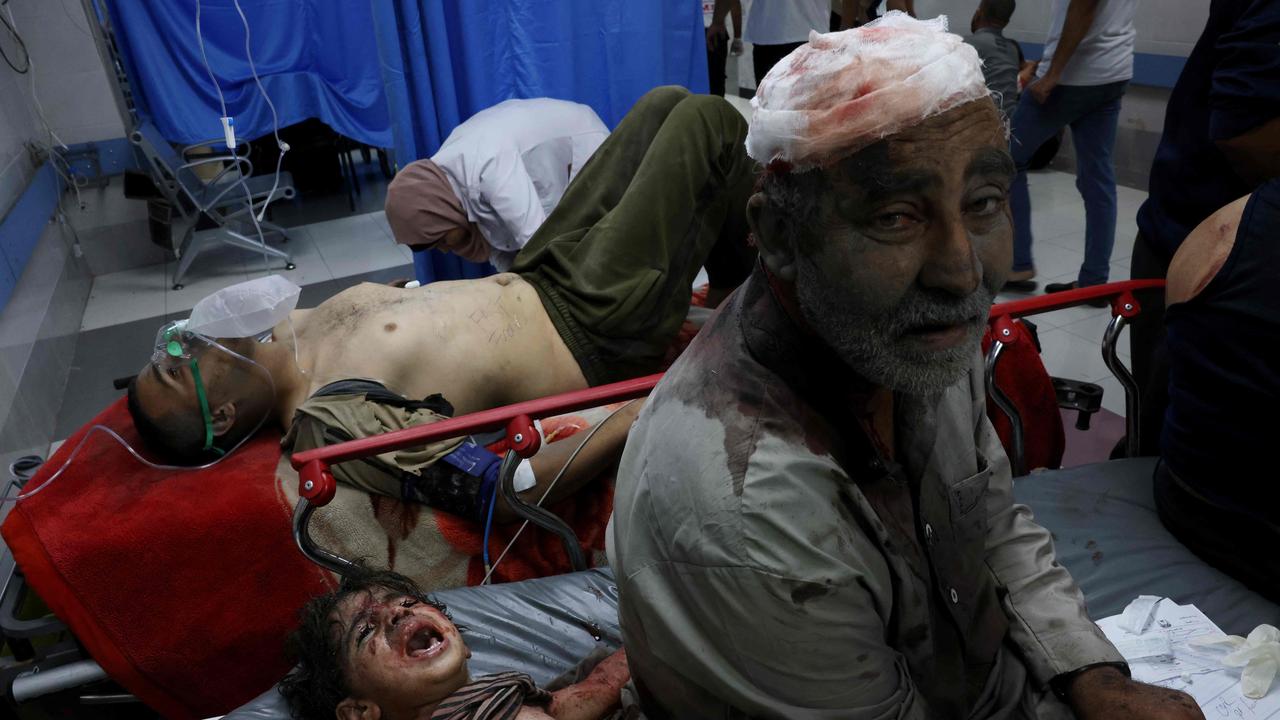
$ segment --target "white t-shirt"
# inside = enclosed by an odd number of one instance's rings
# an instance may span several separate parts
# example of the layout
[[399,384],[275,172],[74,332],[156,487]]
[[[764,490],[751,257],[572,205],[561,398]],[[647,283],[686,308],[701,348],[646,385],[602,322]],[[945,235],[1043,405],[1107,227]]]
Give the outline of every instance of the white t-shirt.
[[[1063,85],[1094,86],[1132,79],[1134,47],[1136,34],[1134,23],[1138,0],[1101,0],[1093,23],[1067,64],[1059,82]],[[1037,70],[1037,77],[1043,77],[1048,70],[1065,22],[1069,0],[1053,0],[1051,25],[1042,61]]]
[[776,45],[807,41],[811,30],[826,32],[830,26],[830,0],[754,0],[747,16],[744,40],[753,44]]
[[704,29],[709,28],[713,19],[714,11],[716,3],[715,0],[701,0],[701,4],[704,20]]
[[471,221],[475,223],[491,247],[490,262],[500,271],[508,270],[515,257],[561,199],[569,183],[610,132],[590,107],[567,101],[541,98],[508,100],[477,113],[455,129],[431,159],[442,169]]

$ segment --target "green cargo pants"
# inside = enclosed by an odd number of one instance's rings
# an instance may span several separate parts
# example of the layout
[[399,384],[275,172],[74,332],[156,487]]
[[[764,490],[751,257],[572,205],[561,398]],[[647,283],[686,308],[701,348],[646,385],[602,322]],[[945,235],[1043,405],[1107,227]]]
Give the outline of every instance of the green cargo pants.
[[707,265],[712,287],[733,288],[750,274],[752,253],[747,247],[746,205],[755,181],[755,167],[743,149],[748,126],[740,113],[719,96],[693,95],[679,87],[661,87],[642,97],[571,183],[559,204],[517,257],[511,269],[536,287],[550,318],[592,386],[654,372],[687,314],[691,285],[702,265]]

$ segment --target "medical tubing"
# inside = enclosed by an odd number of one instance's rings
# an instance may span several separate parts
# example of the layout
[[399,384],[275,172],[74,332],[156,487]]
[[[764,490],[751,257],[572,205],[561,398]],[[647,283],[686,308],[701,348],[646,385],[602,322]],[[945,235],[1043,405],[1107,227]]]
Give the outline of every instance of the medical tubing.
[[[545,500],[585,446],[589,443],[593,436],[621,411],[636,401],[631,400],[613,411],[587,433],[583,440],[573,452],[536,503],[534,507],[540,507]],[[529,524],[530,520],[525,520],[494,563],[487,571],[480,584],[488,584],[493,573],[507,555]]]
[[[271,414],[269,412],[264,414],[256,426],[231,448],[221,455],[205,464],[193,466],[173,465],[153,462],[145,458],[113,429],[101,424],[96,424],[90,427],[76,445],[61,467],[32,490],[20,492],[15,496],[0,496],[0,502],[19,501],[28,499],[43,490],[63,474],[80,452],[94,432],[100,431],[105,433],[119,444],[138,461],[147,466],[157,470],[180,471],[194,471],[207,469],[223,461],[256,435]],[[212,340],[208,340],[212,345],[238,359],[258,367],[264,374],[270,387],[269,391],[271,396],[275,396],[275,387],[270,372],[256,362]]]
[[[279,151],[272,188],[256,214],[251,192],[245,180],[242,168],[238,168],[238,182],[245,194],[248,212],[262,249],[263,269],[264,273],[270,274],[270,256],[265,252],[266,246],[265,236],[260,225],[260,221],[279,186],[283,158],[288,146],[280,141],[279,134],[279,123],[277,111],[257,72],[250,45],[250,27],[238,0],[233,1],[245,31],[245,43],[246,57],[256,85],[266,101],[273,118],[273,135]],[[196,1],[196,33],[203,64],[218,95],[222,117],[228,117],[224,96],[209,63],[203,41],[201,25],[201,0]]]
[[205,69],[218,95],[221,111],[221,117],[228,117],[226,105],[224,96],[208,61],[201,29],[201,17],[202,5],[201,0],[196,0],[195,26],[197,42]]
[[2,45],[0,45],[0,55],[13,71],[17,74],[26,74],[31,71],[30,54],[23,39],[18,33],[14,26],[2,16],[0,16],[0,23],[2,23],[9,34],[15,39],[23,54],[25,67],[21,69],[10,58]]
[[279,121],[276,109],[257,72],[250,45],[250,26],[238,0],[233,0],[234,6],[242,22],[245,32],[245,46],[246,56],[252,75],[257,86],[268,106],[273,118],[273,135],[279,151],[273,185],[263,203],[257,219],[261,220],[277,189],[278,189],[283,158],[289,146],[281,142],[279,135]]
[[494,487],[487,511],[482,542],[482,558],[487,577],[491,567],[490,561],[489,544],[494,516],[495,507],[498,499],[499,488],[508,469],[509,461],[514,453],[509,450],[499,469],[497,482],[495,482]]
[[[56,142],[58,146],[65,150],[69,149],[63,140],[56,134],[48,120],[38,94],[36,85],[36,75],[32,61],[28,53],[27,58],[27,71],[33,103],[42,124],[52,140]],[[11,8],[7,2],[4,6],[8,19],[5,24],[13,31],[15,37],[21,39],[18,33],[17,24]],[[25,43],[23,46],[25,52]]]

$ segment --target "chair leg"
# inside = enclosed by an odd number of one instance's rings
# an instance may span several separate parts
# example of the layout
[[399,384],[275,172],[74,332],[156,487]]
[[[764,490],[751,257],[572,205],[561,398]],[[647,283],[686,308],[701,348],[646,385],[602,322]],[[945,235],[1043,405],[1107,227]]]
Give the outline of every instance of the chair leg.
[[181,290],[184,286],[182,281],[195,259],[204,248],[207,243],[207,239],[196,236],[193,224],[185,236],[179,251],[179,261],[174,273],[172,289]]
[[291,239],[288,231],[284,228],[278,225],[268,221],[262,221],[259,224],[264,233],[278,233],[281,237],[281,243],[287,243]]
[[291,255],[285,251],[264,244],[258,240],[224,228],[224,242],[234,246],[264,254],[278,259],[282,259],[291,264]]

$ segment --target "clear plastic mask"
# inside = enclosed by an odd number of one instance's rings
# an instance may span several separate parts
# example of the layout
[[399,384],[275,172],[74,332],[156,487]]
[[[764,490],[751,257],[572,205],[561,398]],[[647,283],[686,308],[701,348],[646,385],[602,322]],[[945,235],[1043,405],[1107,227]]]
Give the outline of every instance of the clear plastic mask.
[[[116,428],[98,424],[88,428],[61,466],[35,487],[25,487],[16,499],[21,500],[31,497],[58,479],[81,455],[84,448],[91,446],[95,451],[85,453],[90,459],[101,450],[101,443],[116,443],[142,465],[167,471],[201,470],[214,466],[232,455],[259,432],[270,416],[274,405],[275,385],[269,371],[249,357],[212,338],[190,331],[186,321],[176,321],[159,328],[150,361],[137,377],[139,399],[146,398],[163,398],[168,393],[185,396],[184,400],[163,408],[164,415],[151,418],[161,425],[175,413],[186,419],[197,418],[201,434],[198,451],[189,463],[170,460],[144,443],[134,428]],[[227,397],[250,398],[235,403],[236,413],[229,432],[219,433],[215,423],[215,403],[226,402]],[[236,383],[233,393],[210,385],[215,383]],[[227,438],[239,435],[233,442]]]

